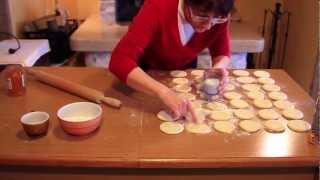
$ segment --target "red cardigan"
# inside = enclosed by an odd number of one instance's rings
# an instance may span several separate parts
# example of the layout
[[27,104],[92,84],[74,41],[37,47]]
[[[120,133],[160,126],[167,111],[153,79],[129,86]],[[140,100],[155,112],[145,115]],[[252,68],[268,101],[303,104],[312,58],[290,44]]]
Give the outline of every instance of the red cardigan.
[[195,33],[189,42],[184,47],[182,44],[179,33],[178,24],[178,4],[179,0],[146,0],[138,15],[134,19],[127,33],[119,43],[112,53],[109,70],[121,80],[126,82],[128,74],[136,67],[142,64],[146,65],[150,69],[166,70],[185,69],[197,56],[204,48],[209,48],[212,58],[223,55],[224,56],[230,56],[229,33],[228,23],[220,24],[214,26],[208,31],[201,33]]

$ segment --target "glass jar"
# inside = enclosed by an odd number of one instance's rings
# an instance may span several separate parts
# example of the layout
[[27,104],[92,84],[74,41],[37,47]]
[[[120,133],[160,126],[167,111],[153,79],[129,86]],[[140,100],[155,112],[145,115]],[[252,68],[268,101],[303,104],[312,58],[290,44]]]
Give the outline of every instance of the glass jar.
[[4,78],[6,82],[6,87],[7,95],[10,96],[21,96],[25,94],[26,93],[25,74],[25,73],[22,66],[20,65],[8,65],[3,72],[4,74]]

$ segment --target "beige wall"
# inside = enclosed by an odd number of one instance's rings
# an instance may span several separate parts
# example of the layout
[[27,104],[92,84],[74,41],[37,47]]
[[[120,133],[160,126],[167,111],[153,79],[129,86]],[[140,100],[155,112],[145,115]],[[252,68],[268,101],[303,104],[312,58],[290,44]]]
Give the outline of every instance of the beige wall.
[[23,31],[23,27],[25,23],[31,21],[40,17],[44,15],[49,14],[53,12],[53,1],[45,0],[9,0],[11,14],[12,22],[12,29],[15,34],[19,34]]
[[236,6],[244,20],[252,23],[253,24],[257,26],[261,26],[263,23],[264,14],[264,10],[269,8],[270,9],[274,9],[275,3],[279,1],[282,2],[282,0],[236,0]]
[[288,50],[287,57],[285,60],[285,69],[304,89],[308,91],[312,80],[312,76],[314,71],[314,66],[316,61],[317,47],[318,28],[317,18],[319,14],[319,9],[318,5],[317,0],[286,0],[285,5],[288,10],[292,12],[292,21],[290,29],[288,44]]
[[[19,34],[22,32],[24,24],[45,15],[52,14],[54,11],[54,0],[9,0],[10,4],[10,9],[12,16],[12,23],[13,21],[12,28],[14,33]],[[69,10],[71,18],[84,19],[93,13],[97,13],[99,9],[99,0],[60,0],[62,7],[63,7]]]

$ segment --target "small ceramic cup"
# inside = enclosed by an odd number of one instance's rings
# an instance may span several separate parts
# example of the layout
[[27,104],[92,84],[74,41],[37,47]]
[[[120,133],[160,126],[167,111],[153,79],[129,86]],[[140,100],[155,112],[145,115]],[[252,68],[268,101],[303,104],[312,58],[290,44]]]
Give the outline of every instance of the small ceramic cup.
[[28,136],[37,136],[44,135],[47,133],[49,125],[49,114],[45,112],[31,112],[22,116],[20,120],[24,130]]

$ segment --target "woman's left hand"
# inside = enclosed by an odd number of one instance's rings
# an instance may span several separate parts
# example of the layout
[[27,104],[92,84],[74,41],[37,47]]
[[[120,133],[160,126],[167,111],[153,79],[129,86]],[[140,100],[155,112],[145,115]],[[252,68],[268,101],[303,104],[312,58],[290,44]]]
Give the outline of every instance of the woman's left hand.
[[223,93],[225,87],[228,83],[229,81],[229,77],[228,79],[229,74],[228,70],[225,68],[212,68],[214,69],[210,69],[206,71],[205,75],[205,79],[210,78],[216,78],[220,80],[219,91],[220,94]]

